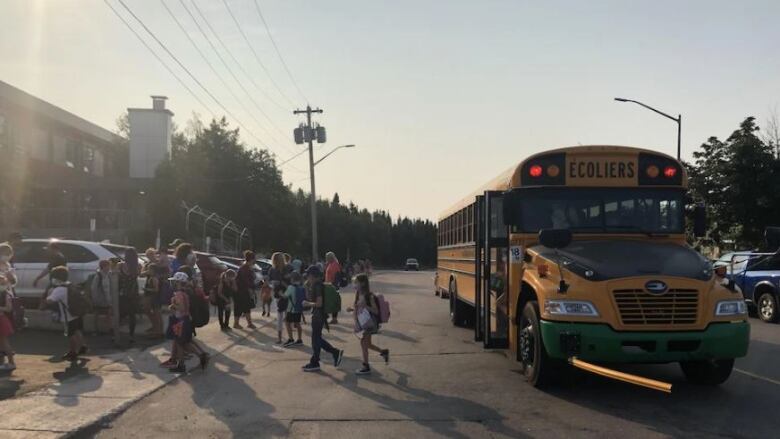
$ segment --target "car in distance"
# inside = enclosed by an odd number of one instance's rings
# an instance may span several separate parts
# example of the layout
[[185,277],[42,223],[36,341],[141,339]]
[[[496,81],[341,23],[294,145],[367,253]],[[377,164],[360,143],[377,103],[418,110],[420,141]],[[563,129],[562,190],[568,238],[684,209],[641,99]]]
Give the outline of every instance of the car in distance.
[[406,261],[405,267],[405,271],[419,271],[419,264],[417,259],[413,258],[408,258]]

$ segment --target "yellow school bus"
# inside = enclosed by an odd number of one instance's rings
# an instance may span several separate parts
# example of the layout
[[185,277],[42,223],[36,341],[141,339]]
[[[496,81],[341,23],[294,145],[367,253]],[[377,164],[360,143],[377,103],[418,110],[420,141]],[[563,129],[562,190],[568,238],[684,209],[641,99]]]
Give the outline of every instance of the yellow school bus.
[[451,320],[457,326],[474,326],[475,341],[481,341],[486,348],[511,349],[529,382],[538,387],[553,382],[572,359],[602,363],[678,363],[690,382],[717,385],[727,380],[736,358],[747,355],[749,328],[743,296],[725,286],[713,272],[711,264],[686,243],[686,204],[695,215],[697,232],[704,228],[703,209],[688,201],[686,170],[677,159],[650,150],[618,146],[576,146],[539,153],[521,162],[442,213],[439,222],[436,291],[449,300]]

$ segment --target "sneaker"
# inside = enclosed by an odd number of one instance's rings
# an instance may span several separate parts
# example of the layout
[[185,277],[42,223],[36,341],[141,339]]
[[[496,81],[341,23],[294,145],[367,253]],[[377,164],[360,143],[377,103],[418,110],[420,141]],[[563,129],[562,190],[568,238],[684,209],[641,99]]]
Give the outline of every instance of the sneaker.
[[304,344],[302,340],[300,339],[296,340],[293,344],[295,346],[302,346]]
[[334,367],[339,367],[343,359],[344,351],[345,350],[337,350],[337,351],[334,355],[333,353],[334,363]]
[[257,327],[253,324],[251,323],[247,325],[247,328],[252,329],[256,329]]
[[173,367],[177,365],[177,361],[175,359],[171,358],[162,363],[161,362],[160,367],[165,368],[169,368]]
[[363,367],[355,372],[358,375],[367,375],[371,374],[371,370],[369,366],[367,364],[363,364]]
[[243,327],[239,324],[234,324],[233,327],[235,329],[243,329]]
[[283,345],[283,347],[287,348],[288,347],[293,346],[295,343],[296,342],[292,339],[288,339]]
[[200,362],[200,366],[202,370],[205,370],[208,364],[210,359],[210,355],[206,353],[204,353],[199,356]]
[[381,349],[380,355],[384,360],[387,365],[389,362],[389,349],[383,349],[382,351]]
[[69,352],[65,354],[61,357],[61,359],[67,361],[76,361],[78,358],[78,354],[73,352]]
[[174,367],[169,368],[169,372],[176,373],[186,373],[186,367],[183,361],[179,361]]
[[314,364],[310,363],[304,366],[303,366],[302,370],[305,372],[313,372],[320,371],[320,367],[318,364]]
[[328,323],[333,325],[338,324],[338,320],[335,318],[334,318]]

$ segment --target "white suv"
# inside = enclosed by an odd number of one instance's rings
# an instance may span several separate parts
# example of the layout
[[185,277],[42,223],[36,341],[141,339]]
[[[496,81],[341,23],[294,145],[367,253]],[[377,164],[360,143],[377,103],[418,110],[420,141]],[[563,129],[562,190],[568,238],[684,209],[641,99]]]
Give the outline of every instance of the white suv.
[[21,244],[14,246],[14,266],[17,277],[16,294],[21,297],[37,299],[41,297],[48,281],[47,277],[41,280],[37,287],[33,287],[33,280],[48,266],[48,257],[45,247],[51,242],[56,241],[67,262],[71,283],[81,283],[91,274],[97,271],[100,260],[116,257],[124,258],[124,250],[128,247],[112,244],[107,244],[85,241],[38,239],[24,239]]

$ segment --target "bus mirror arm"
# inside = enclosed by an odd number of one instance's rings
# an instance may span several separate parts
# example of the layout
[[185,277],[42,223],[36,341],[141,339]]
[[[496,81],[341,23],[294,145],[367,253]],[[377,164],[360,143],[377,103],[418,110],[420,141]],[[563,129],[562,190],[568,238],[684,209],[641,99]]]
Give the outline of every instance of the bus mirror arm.
[[558,290],[559,294],[566,294],[569,288],[569,284],[566,283],[563,272],[561,263],[561,259],[557,249],[555,249],[555,253],[557,265],[559,269],[560,280]]

